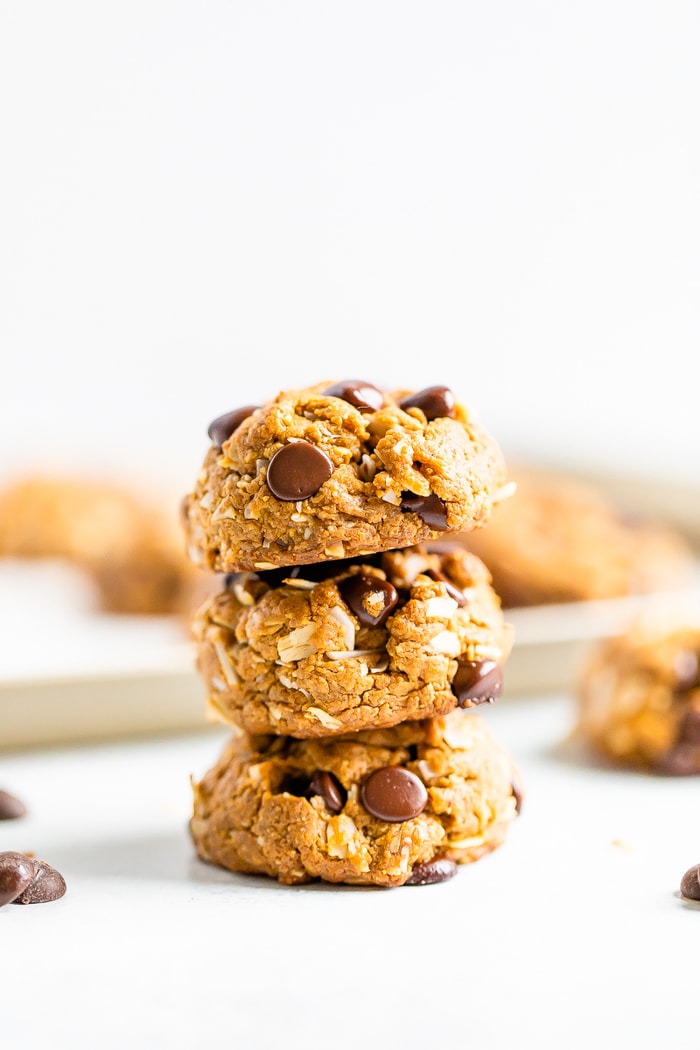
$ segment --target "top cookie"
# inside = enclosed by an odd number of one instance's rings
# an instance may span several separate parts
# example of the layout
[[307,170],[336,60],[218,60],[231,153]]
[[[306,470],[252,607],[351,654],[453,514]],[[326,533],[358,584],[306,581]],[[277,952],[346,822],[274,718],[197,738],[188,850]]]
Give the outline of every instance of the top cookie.
[[219,571],[261,570],[369,554],[424,542],[447,532],[471,530],[485,523],[506,475],[499,448],[444,385],[431,387],[414,394],[382,392],[367,382],[350,380],[284,392],[262,407],[248,406],[216,419],[208,429],[212,441],[194,492],[184,501],[189,556],[198,564]]

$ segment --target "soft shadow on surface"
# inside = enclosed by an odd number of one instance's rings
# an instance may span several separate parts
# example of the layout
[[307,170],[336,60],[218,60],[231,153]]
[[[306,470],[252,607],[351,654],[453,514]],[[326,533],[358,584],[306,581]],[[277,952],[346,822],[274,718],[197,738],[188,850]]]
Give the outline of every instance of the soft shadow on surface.
[[263,875],[246,875],[235,873],[198,859],[186,829],[180,834],[145,836],[63,846],[52,850],[50,862],[68,878],[73,875],[88,876],[96,878],[123,878],[133,880],[177,883],[182,885],[243,886],[247,889],[268,891],[272,888],[289,892],[364,892],[381,891],[383,887],[363,886],[352,886],[315,882],[292,886],[283,885]]

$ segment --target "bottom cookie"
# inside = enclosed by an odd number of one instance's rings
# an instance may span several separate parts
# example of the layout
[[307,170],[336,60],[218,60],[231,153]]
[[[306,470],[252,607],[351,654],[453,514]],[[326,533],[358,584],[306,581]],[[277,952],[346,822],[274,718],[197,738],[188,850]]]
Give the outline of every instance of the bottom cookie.
[[454,864],[471,862],[502,844],[509,824],[518,812],[521,797],[512,761],[477,716],[458,711],[446,716],[332,738],[301,740],[285,737],[236,736],[218,762],[194,788],[194,811],[190,827],[197,853],[203,859],[237,872],[266,874],[290,885],[311,880],[392,886],[443,881],[454,873]]
[[671,775],[700,774],[700,626],[638,625],[623,635],[606,641],[594,652],[582,674],[579,690],[579,729],[588,742],[615,762],[643,767]]

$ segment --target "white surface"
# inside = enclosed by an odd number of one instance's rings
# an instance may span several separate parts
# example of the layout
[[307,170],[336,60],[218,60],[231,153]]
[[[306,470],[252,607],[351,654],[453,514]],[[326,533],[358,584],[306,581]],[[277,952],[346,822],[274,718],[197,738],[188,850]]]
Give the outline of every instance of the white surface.
[[185,829],[190,803],[188,774],[201,775],[219,753],[219,733],[139,744],[1,757],[0,779],[32,807],[30,819],[0,824],[0,849],[33,849],[63,871],[69,887],[66,898],[48,905],[0,909],[2,1039],[9,1046],[112,1050],[216,1046],[271,1048],[467,1047],[510,1050],[514,1046],[586,1049],[593,1045],[683,1050],[697,1047],[696,967],[700,908],[678,898],[680,876],[700,855],[697,820],[700,779],[672,780],[595,768],[563,741],[572,720],[568,702],[562,698],[493,707],[485,716],[520,764],[527,793],[522,813],[503,848],[439,886],[390,890],[320,887],[283,888],[268,880],[230,875],[194,860]]
[[206,425],[217,414],[293,385],[330,376],[363,376],[390,385],[453,384],[510,452],[648,473],[700,478],[697,401],[700,372],[700,133],[698,129],[700,7],[691,0],[578,0],[568,2],[359,0],[351,6],[323,1],[125,0],[115,5],[79,0],[23,0],[0,11],[0,231],[0,348],[0,473],[64,462],[171,485],[177,496],[191,486],[206,446]]

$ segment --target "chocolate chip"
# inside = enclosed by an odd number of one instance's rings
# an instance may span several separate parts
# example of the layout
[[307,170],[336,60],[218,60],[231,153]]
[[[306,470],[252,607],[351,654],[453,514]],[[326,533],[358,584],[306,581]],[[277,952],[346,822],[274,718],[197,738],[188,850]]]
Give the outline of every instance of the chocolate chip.
[[700,683],[700,663],[698,658],[698,654],[691,650],[687,650],[679,653],[674,662],[674,671],[676,680],[675,687],[680,692],[685,692],[697,687]]
[[8,851],[0,853],[0,907],[15,900],[30,885],[35,874],[35,864],[31,859],[22,853]]
[[681,880],[680,889],[681,894],[685,897],[693,900],[700,901],[700,864],[696,864],[686,871]]
[[694,708],[689,708],[684,714],[680,722],[678,738],[678,743],[686,743],[694,745],[700,745],[700,711]]
[[218,417],[210,423],[208,430],[208,435],[214,445],[220,450],[223,444],[227,440],[246,418],[253,414],[260,406],[254,405],[248,405]]
[[422,886],[447,881],[457,874],[457,866],[455,862],[447,858],[437,857],[429,861],[414,865],[411,875],[404,885],[417,885]]
[[432,493],[425,497],[416,495],[410,492],[402,493],[401,510],[413,512],[430,528],[436,531],[444,531],[448,528],[447,523],[447,506],[436,494]]
[[22,802],[17,798],[4,790],[0,790],[0,821],[21,818],[26,814],[26,808]]
[[466,597],[463,591],[458,588],[449,580],[445,574],[437,570],[428,569],[425,573],[428,577],[437,582],[441,582],[449,595],[457,603],[458,607],[465,607],[467,603]]
[[343,808],[346,798],[344,790],[334,775],[327,771],[317,771],[311,779],[307,792],[307,796],[318,795],[322,797],[328,809],[334,813],[339,813]]
[[34,861],[35,872],[32,880],[19,896],[14,899],[12,903],[22,905],[51,902],[61,898],[66,893],[66,884],[61,874],[55,869],[42,860]]
[[339,585],[339,590],[343,599],[362,625],[373,627],[383,625],[399,601],[397,589],[386,580],[371,575],[357,574],[345,578]]
[[423,413],[428,421],[443,417],[455,418],[455,396],[447,386],[431,386],[403,399],[398,406],[406,412],[409,408],[419,408]]
[[375,386],[360,380],[344,380],[332,385],[323,392],[325,396],[338,397],[363,412],[378,410],[384,405],[384,394]]
[[424,784],[416,774],[401,766],[379,768],[371,774],[361,787],[361,801],[366,810],[373,816],[386,822],[395,823],[406,821],[415,817],[423,811],[428,801],[428,795]]
[[288,444],[279,449],[270,460],[267,471],[267,484],[273,494],[277,499],[288,502],[302,500],[316,493],[331,476],[333,472],[332,462],[324,452],[305,441],[297,441]]
[[493,661],[471,661],[461,658],[458,662],[458,668],[451,685],[452,690],[457,698],[460,707],[471,707],[486,702],[491,702],[501,695],[503,683],[502,673],[500,665]]
[[666,755],[659,765],[659,772],[671,776],[688,776],[700,774],[700,746],[682,741],[674,746]]

